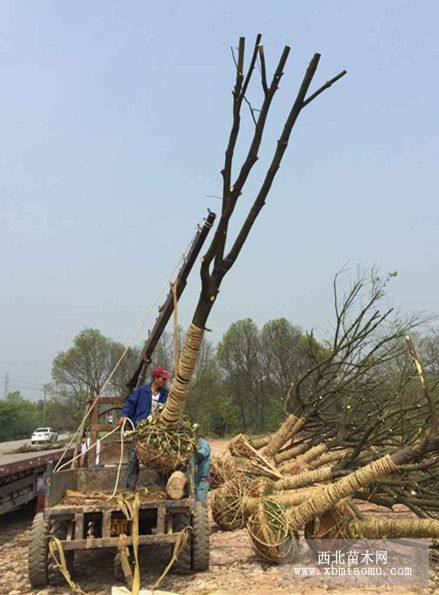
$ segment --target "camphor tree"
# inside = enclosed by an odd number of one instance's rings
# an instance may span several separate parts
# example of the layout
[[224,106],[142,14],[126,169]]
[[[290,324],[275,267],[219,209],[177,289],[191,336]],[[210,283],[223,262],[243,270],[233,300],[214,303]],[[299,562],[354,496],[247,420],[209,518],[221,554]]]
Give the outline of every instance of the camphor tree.
[[[172,442],[172,433],[182,428],[182,411],[197,360],[207,321],[225,276],[236,261],[265,202],[286,150],[292,130],[303,110],[334,83],[346,74],[344,70],[310,94],[309,89],[317,69],[321,54],[314,54],[304,75],[295,99],[286,119],[267,171],[241,228],[228,247],[229,226],[234,210],[257,160],[271,104],[279,86],[290,51],[289,47],[285,46],[271,80],[268,76],[261,37],[258,33],[248,65],[245,69],[245,38],[240,37],[236,60],[236,77],[233,91],[232,124],[225,154],[224,166],[221,172],[223,184],[221,216],[210,245],[202,260],[200,275],[202,286],[198,302],[182,348],[177,371],[170,388],[168,399],[155,422],[160,425],[161,432],[155,432],[156,454],[163,449],[163,439],[167,446]],[[247,153],[236,176],[233,177],[233,165],[235,148],[240,131],[242,105],[248,101],[246,96],[258,59],[262,94],[262,104],[259,110],[251,109],[255,125],[254,130]],[[144,455],[150,462],[155,459],[157,467],[167,467],[160,455],[153,456],[151,439],[148,446],[152,448]],[[138,442],[147,443],[151,435],[151,429],[138,432]],[[178,451],[182,448],[181,436],[179,436]],[[185,442],[184,448],[190,451],[190,444]]]
[[[276,562],[283,546],[297,530],[303,528],[311,538],[324,527],[328,538],[342,535],[339,525],[344,522],[346,531],[357,531],[361,517],[352,514],[353,503],[348,507],[339,505],[337,487],[327,489],[335,498],[328,508],[291,532],[288,524],[293,522],[292,508],[312,499],[311,495],[319,490],[320,498],[324,497],[323,483],[331,485],[345,477],[350,478],[338,485],[351,490],[349,496],[389,507],[401,502],[422,518],[435,517],[439,508],[437,499],[439,455],[436,414],[437,393],[428,391],[428,380],[435,381],[434,355],[427,360],[429,375],[422,385],[425,399],[419,391],[419,363],[412,344],[409,356],[406,335],[426,320],[421,313],[404,318],[389,305],[385,298],[386,286],[393,275],[384,276],[374,269],[357,274],[340,285],[340,274],[334,281],[335,322],[331,340],[325,342],[327,348],[317,350],[313,342],[309,349],[312,365],[291,388],[286,404],[287,417],[276,433],[261,442],[238,434],[228,446],[233,458],[219,464],[219,484],[224,483],[213,496],[212,509],[215,520],[222,529],[229,530],[244,526],[246,515],[250,515],[249,528],[257,554]],[[373,518],[371,524],[360,527],[368,532],[391,531],[402,536],[413,531],[437,531],[438,524],[378,525]],[[258,540],[262,537],[272,545],[261,548]],[[281,517],[283,525],[280,534],[275,527]],[[400,464],[401,452],[409,458]],[[397,469],[398,477],[387,477]]]
[[[345,425],[349,425],[344,413],[332,420],[334,433],[327,427],[317,443],[302,432],[300,437],[293,431],[300,419],[290,415],[260,453],[240,436],[228,446],[234,458],[223,461],[223,480],[212,501],[213,517],[221,529],[232,530],[246,525],[256,554],[265,561],[278,563],[282,560],[294,558],[297,552],[297,539],[302,531],[313,549],[320,539],[338,539],[439,537],[439,504],[437,498],[439,483],[439,433],[436,395],[432,393],[411,338],[407,335],[395,343],[408,345],[412,368],[421,387],[409,402],[396,400],[393,391],[389,390],[383,410],[379,413],[372,398],[360,407],[364,437],[343,452],[341,460],[331,457],[335,453],[327,452],[329,441],[354,437],[352,427],[345,432]],[[391,509],[397,503],[403,504],[420,518],[381,517],[362,513],[355,500],[367,500]],[[281,455],[295,448],[272,455],[290,435],[296,436],[298,445],[304,444],[304,450],[295,452],[290,468],[283,466]],[[402,377],[398,391],[404,391],[406,379]]]

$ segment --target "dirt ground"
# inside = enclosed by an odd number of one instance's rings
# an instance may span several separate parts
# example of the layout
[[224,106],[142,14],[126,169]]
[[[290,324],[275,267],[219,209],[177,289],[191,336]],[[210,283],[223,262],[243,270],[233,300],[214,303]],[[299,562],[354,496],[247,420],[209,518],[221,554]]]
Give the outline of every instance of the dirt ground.
[[[245,530],[233,532],[220,532],[212,520],[211,525],[211,561],[209,571],[188,576],[167,575],[160,588],[175,593],[200,595],[204,594],[229,595],[247,594],[268,595],[285,593],[317,595],[321,593],[341,594],[345,595],[359,593],[366,595],[387,592],[394,594],[425,594],[439,593],[439,579],[437,565],[431,565],[429,586],[404,589],[399,586],[363,587],[359,588],[334,586],[327,584],[314,585],[314,578],[300,578],[293,585],[277,567],[272,567],[258,561],[254,555]],[[27,578],[27,549],[33,512],[31,508],[24,508],[19,517],[6,515],[0,519],[0,595],[62,595],[71,593],[61,576],[55,586],[42,590],[32,590]],[[74,579],[88,595],[109,595],[112,585],[123,585],[123,580],[114,577],[113,556],[109,551],[81,553],[76,562],[78,568]],[[161,573],[169,556],[168,552],[148,550],[148,559],[144,554],[141,566],[142,588],[149,588]],[[212,444],[215,456],[221,453],[226,441],[214,440]]]

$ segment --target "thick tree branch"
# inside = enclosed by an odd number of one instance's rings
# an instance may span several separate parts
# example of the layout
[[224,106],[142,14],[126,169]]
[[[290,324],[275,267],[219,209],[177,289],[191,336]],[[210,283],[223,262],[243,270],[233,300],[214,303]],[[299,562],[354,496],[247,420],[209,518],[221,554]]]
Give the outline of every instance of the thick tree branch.
[[[226,273],[234,263],[260,211],[264,205],[265,201],[281,162],[288,143],[291,132],[303,106],[304,99],[317,68],[320,56],[317,52],[313,57],[304,76],[303,80],[295,101],[284,126],[280,139],[278,140],[277,147],[270,166],[260,190],[244,223],[235,241],[222,266],[222,274]],[[276,85],[276,74],[272,84]],[[243,175],[244,181],[246,178],[245,169]],[[239,177],[237,183],[241,180]]]
[[[263,103],[258,116],[252,141],[245,159],[238,176],[233,186],[230,190],[229,200],[224,210],[224,217],[222,217],[218,226],[218,230],[219,240],[216,246],[215,263],[215,270],[218,271],[221,266],[224,252],[228,229],[228,223],[236,205],[238,199],[242,192],[243,187],[252,169],[258,158],[258,153],[262,139],[267,117],[272,100],[278,88],[280,79],[281,79],[290,48],[285,46],[272,80],[270,87],[265,95]],[[243,96],[247,88],[250,77],[255,65],[260,39],[258,36],[250,65],[249,71],[243,86]]]
[[258,34],[255,43],[253,52],[248,71],[244,81],[244,64],[245,40],[242,36],[239,42],[238,59],[235,63],[237,67],[236,81],[233,93],[233,113],[232,126],[225,154],[225,161],[224,166],[221,172],[223,179],[223,200],[221,217],[210,246],[203,259],[202,269],[201,274],[203,287],[206,293],[210,286],[210,277],[209,268],[214,258],[221,259],[223,253],[227,235],[227,223],[230,216],[231,187],[232,167],[233,157],[240,127],[240,114],[242,103],[252,75],[257,57],[257,49],[261,39],[261,34]]

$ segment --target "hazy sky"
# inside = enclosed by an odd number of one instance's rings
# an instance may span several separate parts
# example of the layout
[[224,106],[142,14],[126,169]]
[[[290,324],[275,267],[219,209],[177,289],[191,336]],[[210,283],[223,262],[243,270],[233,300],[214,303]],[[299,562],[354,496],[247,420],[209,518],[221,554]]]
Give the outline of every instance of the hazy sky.
[[[2,1],[0,5],[1,228],[0,381],[8,371],[11,388],[20,387],[26,396],[36,399],[40,383],[49,380],[51,361],[83,327],[91,326],[118,340],[127,341],[208,208],[219,209],[220,201],[204,196],[221,193],[220,171],[231,118],[231,90],[235,76],[229,47],[245,34],[249,47],[259,31],[263,34],[270,73],[285,43],[293,47],[270,118],[255,181],[243,195],[237,217],[242,216],[251,201],[308,61],[316,50],[323,54],[313,88],[346,67],[348,75],[306,109],[299,121],[269,199],[235,268],[227,277],[209,323],[216,340],[231,322],[248,315],[259,324],[281,315],[302,326],[324,333],[331,315],[330,278],[347,261],[399,271],[390,291],[393,301],[407,312],[414,310],[438,311],[439,284],[438,277],[438,113],[439,3],[435,1],[292,1],[231,0],[51,2]],[[184,326],[190,320],[199,286],[198,273],[195,269],[181,304],[180,319]],[[258,105],[259,85],[251,96]]]

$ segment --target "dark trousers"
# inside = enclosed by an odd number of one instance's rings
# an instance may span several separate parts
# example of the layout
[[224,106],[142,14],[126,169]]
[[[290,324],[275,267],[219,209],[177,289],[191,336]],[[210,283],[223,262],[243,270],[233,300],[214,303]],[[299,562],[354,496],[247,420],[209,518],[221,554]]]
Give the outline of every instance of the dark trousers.
[[[126,489],[130,490],[134,490],[136,486],[140,472],[140,468],[134,444],[132,442],[128,447],[128,462],[126,480],[125,485]],[[165,487],[170,474],[164,473],[158,473],[158,481],[161,486]]]
[[129,459],[126,478],[125,487],[130,490],[134,490],[137,482],[140,470],[139,464],[134,444],[132,442],[128,447],[128,459]]

